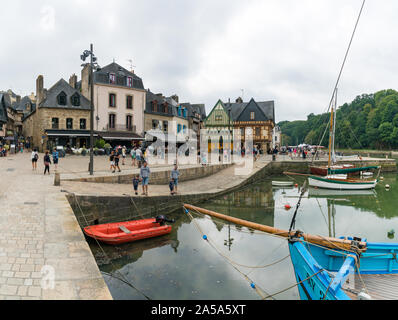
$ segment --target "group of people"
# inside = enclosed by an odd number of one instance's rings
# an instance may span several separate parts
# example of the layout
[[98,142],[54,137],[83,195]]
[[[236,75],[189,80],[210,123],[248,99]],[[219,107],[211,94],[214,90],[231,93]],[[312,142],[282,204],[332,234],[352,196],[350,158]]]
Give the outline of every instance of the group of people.
[[[140,174],[135,175],[132,181],[135,195],[138,195],[138,189],[140,182],[142,186],[142,195],[148,196],[148,190],[149,182],[151,171],[146,161],[144,161],[143,164],[140,169]],[[171,173],[169,185],[170,193],[171,195],[175,195],[178,191],[178,182],[180,174],[179,170],[177,165],[174,165],[174,167]]]
[[[50,166],[53,162],[55,170],[58,170],[59,156],[59,154],[55,147],[51,155],[52,157],[52,161],[51,163],[50,151],[48,150],[46,151],[44,156],[43,159],[45,169],[44,170],[44,174],[45,176],[47,172],[49,176],[50,174]],[[37,165],[39,158],[39,154],[37,150],[38,149],[34,149],[31,154],[32,169],[33,171],[37,171]]]

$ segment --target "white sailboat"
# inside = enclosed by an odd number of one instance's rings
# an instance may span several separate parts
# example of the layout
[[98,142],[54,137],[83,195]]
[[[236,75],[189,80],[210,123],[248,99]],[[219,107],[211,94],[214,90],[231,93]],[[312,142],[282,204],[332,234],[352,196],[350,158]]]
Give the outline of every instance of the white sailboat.
[[380,169],[380,167],[351,168],[336,168],[335,139],[337,104],[337,87],[334,93],[334,106],[332,103],[331,110],[329,142],[329,157],[327,171],[327,175],[323,177],[319,176],[309,176],[309,185],[313,187],[337,190],[365,190],[374,189],[378,183],[377,179],[368,180],[354,179],[348,179],[348,173],[353,172],[358,172],[367,171],[373,169]]

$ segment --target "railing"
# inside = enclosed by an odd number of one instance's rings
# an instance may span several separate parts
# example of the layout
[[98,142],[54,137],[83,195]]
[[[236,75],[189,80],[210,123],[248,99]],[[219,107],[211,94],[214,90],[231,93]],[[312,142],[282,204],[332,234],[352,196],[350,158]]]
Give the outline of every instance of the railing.
[[114,131],[115,132],[129,132],[136,133],[136,126],[117,125],[116,125],[113,127],[109,127],[111,126],[107,125],[106,130],[110,132]]

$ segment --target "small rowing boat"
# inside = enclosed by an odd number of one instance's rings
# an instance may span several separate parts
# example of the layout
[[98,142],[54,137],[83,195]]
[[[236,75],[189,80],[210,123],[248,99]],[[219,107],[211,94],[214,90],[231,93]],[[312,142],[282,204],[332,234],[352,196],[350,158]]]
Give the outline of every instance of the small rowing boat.
[[173,222],[161,216],[156,218],[131,221],[125,222],[113,223],[91,226],[84,228],[84,233],[88,236],[104,243],[114,245],[126,243],[160,236],[171,233],[172,227],[164,223],[166,222]]
[[284,186],[288,187],[289,186],[293,186],[294,182],[290,181],[272,181],[272,185],[275,186],[283,187]]

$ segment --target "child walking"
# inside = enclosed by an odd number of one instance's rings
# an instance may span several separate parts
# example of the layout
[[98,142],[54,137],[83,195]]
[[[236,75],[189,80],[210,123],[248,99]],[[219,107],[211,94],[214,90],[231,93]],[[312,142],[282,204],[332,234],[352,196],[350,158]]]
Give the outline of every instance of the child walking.
[[139,175],[136,175],[133,179],[133,184],[135,195],[138,195],[138,188],[140,180],[140,179]]
[[45,175],[47,171],[50,176],[50,168],[51,160],[49,155],[49,151],[46,151],[44,158],[44,163],[45,167],[44,174]]

